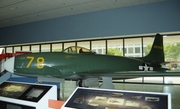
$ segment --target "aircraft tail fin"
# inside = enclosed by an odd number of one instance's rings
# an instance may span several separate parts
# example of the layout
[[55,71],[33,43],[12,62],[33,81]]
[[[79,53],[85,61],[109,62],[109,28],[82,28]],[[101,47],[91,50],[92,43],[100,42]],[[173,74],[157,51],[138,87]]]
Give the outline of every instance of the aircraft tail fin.
[[142,60],[147,61],[149,61],[155,63],[161,63],[165,62],[164,59],[164,53],[163,40],[163,36],[159,34],[156,34],[152,47],[149,54],[146,56],[142,58]]

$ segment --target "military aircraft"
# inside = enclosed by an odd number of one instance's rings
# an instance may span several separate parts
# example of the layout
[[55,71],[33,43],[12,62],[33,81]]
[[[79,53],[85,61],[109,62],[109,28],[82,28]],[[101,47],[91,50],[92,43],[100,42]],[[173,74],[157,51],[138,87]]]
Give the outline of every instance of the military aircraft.
[[[155,37],[150,53],[147,56],[139,58],[127,57],[107,55],[98,54],[88,49],[81,47],[75,46],[67,47],[64,51],[60,52],[47,52],[35,53],[25,54],[13,57],[7,60],[4,64],[4,68],[8,71],[15,74],[24,76],[37,77],[59,78],[64,79],[76,80],[80,80],[79,85],[82,86],[87,86],[91,84],[89,83],[95,84],[94,83],[99,83],[99,79],[103,80],[102,88],[108,86],[104,86],[104,84],[112,84],[112,79],[122,79],[139,77],[146,76],[167,76],[180,75],[180,73],[175,72],[177,73],[164,72],[169,69],[161,67],[161,64],[165,62],[164,60],[163,41],[163,36],[158,33]],[[112,87],[114,86],[109,86]]]

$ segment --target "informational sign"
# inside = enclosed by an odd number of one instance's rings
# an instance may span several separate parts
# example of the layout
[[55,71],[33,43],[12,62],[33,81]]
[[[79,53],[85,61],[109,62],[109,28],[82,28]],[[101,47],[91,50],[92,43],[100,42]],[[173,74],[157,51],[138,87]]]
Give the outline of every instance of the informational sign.
[[118,90],[100,89],[86,88],[82,88],[78,87],[68,99],[64,104],[61,109],[72,109],[76,108],[81,109],[171,109],[171,95],[168,93],[162,93],[146,92],[132,91]]
[[57,100],[57,87],[58,86],[54,85],[38,84],[26,83],[10,81],[7,81],[0,84],[0,105],[2,109],[49,109],[48,103],[49,99],[53,100]]
[[0,87],[0,96],[4,97],[13,98],[21,100],[25,100],[29,101],[38,102],[49,90],[49,88],[50,90],[52,86],[37,85],[33,84],[26,84],[9,82],[5,82],[1,84]]

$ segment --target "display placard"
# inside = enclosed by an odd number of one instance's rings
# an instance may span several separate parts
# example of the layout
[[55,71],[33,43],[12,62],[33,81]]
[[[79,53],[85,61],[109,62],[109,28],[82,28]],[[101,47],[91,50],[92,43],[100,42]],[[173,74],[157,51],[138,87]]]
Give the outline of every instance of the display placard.
[[0,105],[2,109],[49,109],[48,102],[50,99],[53,100],[57,100],[57,86],[53,85],[42,84],[26,83],[10,81],[7,81],[0,84]]
[[78,87],[68,99],[64,104],[61,109],[72,109],[76,108],[81,109],[171,109],[171,95],[168,93],[164,93],[146,92],[134,91],[116,90],[104,89],[84,88]]
[[1,84],[0,87],[0,96],[12,98],[17,98],[21,96],[31,85],[27,84],[13,83],[7,82],[5,82]]
[[13,98],[17,99],[30,101],[37,102],[47,93],[52,86],[47,86],[39,85],[29,84],[15,83],[9,82],[5,82],[1,84],[0,87],[0,96],[4,97]]

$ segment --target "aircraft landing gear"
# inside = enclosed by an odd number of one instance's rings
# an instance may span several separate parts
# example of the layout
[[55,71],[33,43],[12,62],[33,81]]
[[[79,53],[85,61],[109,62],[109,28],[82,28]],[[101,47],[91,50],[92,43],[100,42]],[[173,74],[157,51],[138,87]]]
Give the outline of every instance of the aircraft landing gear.
[[99,85],[99,79],[97,78],[85,78],[87,79],[82,79],[77,81],[77,86],[82,87],[98,87]]
[[104,89],[114,89],[114,86],[112,82],[112,77],[102,77],[102,83],[99,87],[99,79],[97,78],[90,78],[82,79],[77,81],[77,86],[82,87],[98,87]]
[[82,87],[83,87],[83,83],[82,85],[83,81],[82,83],[83,80],[82,79],[77,81],[77,86]]
[[112,82],[112,77],[102,77],[102,85],[100,85],[100,88],[105,89],[114,89],[114,86]]

